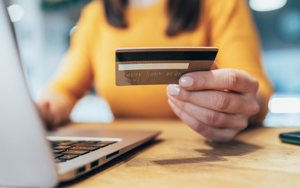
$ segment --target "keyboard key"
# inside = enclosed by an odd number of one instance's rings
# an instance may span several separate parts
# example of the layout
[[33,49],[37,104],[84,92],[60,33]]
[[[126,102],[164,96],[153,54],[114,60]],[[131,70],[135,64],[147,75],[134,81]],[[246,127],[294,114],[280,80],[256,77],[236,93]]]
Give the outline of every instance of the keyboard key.
[[68,142],[70,140],[56,140],[54,141],[49,141],[53,144],[64,142]]
[[106,144],[112,144],[117,142],[115,141],[102,141],[99,143]]
[[63,146],[69,146],[75,143],[78,143],[76,142],[68,141],[70,142],[62,142],[56,143],[56,145]]
[[84,142],[80,142],[82,143],[95,144],[101,142],[99,141],[82,141]]
[[78,150],[67,150],[69,151],[65,151],[64,154],[69,154],[74,155],[72,154],[78,155],[82,155],[87,153],[90,151]]
[[49,143],[53,146],[51,147],[55,147],[57,145],[53,143]]
[[79,146],[75,146],[75,147],[68,149],[71,150],[80,150],[91,151],[101,148],[99,147],[91,147]]
[[61,157],[58,159],[68,160],[78,157],[78,155],[65,155]]
[[63,153],[59,154],[53,154],[55,155],[55,159],[56,158],[60,157],[64,155]]
[[55,159],[56,164],[57,163],[61,163],[66,161],[67,160],[57,159],[59,158]]
[[79,146],[94,147],[104,147],[108,145],[108,144],[97,143],[95,144],[83,142],[84,143],[79,143],[72,145],[75,146]]
[[54,155],[55,154],[58,154],[67,150],[53,150]]
[[72,147],[70,146],[57,146],[53,148],[57,150],[62,150],[67,149]]

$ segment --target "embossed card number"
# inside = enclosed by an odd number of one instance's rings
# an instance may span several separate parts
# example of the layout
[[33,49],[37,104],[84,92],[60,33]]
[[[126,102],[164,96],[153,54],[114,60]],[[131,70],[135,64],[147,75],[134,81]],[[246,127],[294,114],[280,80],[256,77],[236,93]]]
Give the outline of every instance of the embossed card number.
[[118,48],[116,51],[116,86],[137,85],[146,85],[169,84],[177,84],[180,77],[185,73],[197,71],[209,71],[214,61],[218,51],[218,48],[190,47],[180,47],[176,48]]

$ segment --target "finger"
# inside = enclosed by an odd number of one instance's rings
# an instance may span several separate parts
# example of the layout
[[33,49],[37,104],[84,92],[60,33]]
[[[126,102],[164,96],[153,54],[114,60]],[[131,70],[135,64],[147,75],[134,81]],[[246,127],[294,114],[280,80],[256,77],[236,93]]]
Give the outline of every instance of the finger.
[[48,119],[47,116],[48,118],[49,108],[49,103],[48,101],[45,101],[37,103],[37,106],[39,111],[41,115],[44,119]]
[[58,127],[61,123],[61,115],[58,113],[54,114],[53,115],[53,120],[52,118],[53,125],[54,127]]
[[57,112],[59,112],[56,108],[56,106],[52,105],[50,105],[49,108],[49,112],[48,116],[50,124],[50,125],[52,128],[52,129],[57,127],[59,126],[61,122],[59,121],[61,121],[60,114]]
[[208,126],[200,121],[199,121],[185,112],[180,109],[169,100],[168,100],[171,107],[176,115],[184,122],[195,131],[198,133],[211,140],[219,142],[227,142],[234,138],[234,137],[238,132],[238,131],[230,129],[221,129],[215,128]]
[[53,119],[50,112],[50,105],[49,101],[42,101],[37,104],[37,106],[42,117],[45,122],[46,126],[47,129],[51,129],[53,128],[53,124],[52,119]]
[[190,103],[175,99],[176,98],[170,97],[171,102],[175,105],[180,109],[201,122],[209,126],[217,128],[228,128],[233,129],[242,130],[246,128],[248,124],[247,118],[243,118],[242,116],[227,114],[219,112],[205,108],[194,105]]
[[60,125],[61,117],[60,119],[60,114],[54,114],[53,112],[55,111],[52,106],[51,106],[49,101],[44,101],[39,103],[38,102],[38,107],[44,120],[45,120],[46,125],[48,129],[52,129],[57,127]]
[[221,90],[226,89],[243,93],[250,93],[248,92],[256,93],[258,89],[258,81],[253,77],[249,74],[247,72],[233,69],[220,69],[216,70],[199,72],[193,72],[185,74],[181,77],[178,84],[187,90],[192,90],[221,89]]
[[233,114],[247,114],[252,115],[257,113],[259,109],[257,103],[254,98],[249,98],[246,96],[240,94],[227,92],[223,91],[214,90],[194,91],[188,91],[184,89],[177,85],[169,85],[167,88],[168,94],[173,97],[180,100],[191,103],[198,106],[221,112]]

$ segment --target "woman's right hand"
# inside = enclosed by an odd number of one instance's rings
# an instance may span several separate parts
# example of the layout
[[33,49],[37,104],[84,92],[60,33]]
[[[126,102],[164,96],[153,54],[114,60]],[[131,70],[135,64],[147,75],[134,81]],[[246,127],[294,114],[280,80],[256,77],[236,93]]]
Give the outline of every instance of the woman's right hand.
[[69,101],[68,101],[63,97],[57,94],[48,93],[43,95],[42,96],[39,100],[38,99],[37,106],[39,111],[43,118],[46,122],[48,128],[51,129],[56,128],[69,120],[69,116],[71,112],[72,108],[72,106]]

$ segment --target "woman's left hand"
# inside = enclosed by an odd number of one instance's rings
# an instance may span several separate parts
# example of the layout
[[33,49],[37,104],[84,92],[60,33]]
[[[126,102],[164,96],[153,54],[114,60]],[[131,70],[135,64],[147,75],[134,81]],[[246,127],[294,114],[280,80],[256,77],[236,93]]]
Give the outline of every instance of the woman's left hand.
[[235,135],[248,126],[248,119],[259,112],[260,108],[256,98],[259,84],[257,80],[249,74],[243,71],[232,69],[216,69],[218,70],[188,73],[182,76],[179,81],[179,85],[169,85],[167,88],[170,106],[178,117],[194,130],[200,134],[211,140],[221,142],[225,142],[229,141],[235,137]]

